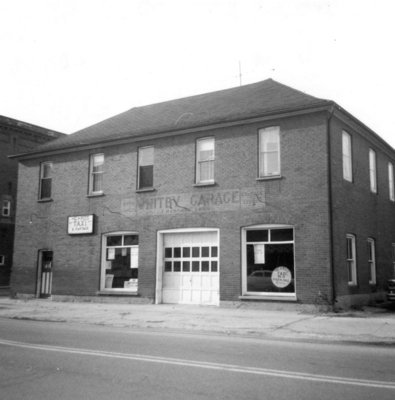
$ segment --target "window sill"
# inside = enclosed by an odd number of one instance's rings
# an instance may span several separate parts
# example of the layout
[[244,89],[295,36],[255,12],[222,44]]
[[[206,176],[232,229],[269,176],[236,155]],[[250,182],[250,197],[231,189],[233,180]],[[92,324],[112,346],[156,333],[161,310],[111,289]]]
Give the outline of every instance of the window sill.
[[267,300],[271,301],[275,300],[276,301],[297,301],[297,299],[296,294],[284,294],[280,295],[272,294],[263,294],[261,295],[245,295],[239,296],[240,301],[241,300],[259,300],[263,301]]
[[146,188],[136,189],[136,193],[138,193],[153,192],[157,190],[153,187],[148,187],[150,188]]
[[214,182],[208,182],[196,183],[192,186],[195,187],[200,187],[213,186],[217,186],[217,183],[213,181]]
[[350,283],[349,281],[348,286],[349,287],[357,287],[358,286],[357,283]]
[[38,202],[41,203],[52,202],[53,200],[52,198],[48,198],[46,199],[38,199]]
[[89,194],[88,193],[87,198],[92,198],[105,196],[106,195],[102,192],[102,193],[93,194]]
[[139,296],[138,292],[134,291],[130,291],[113,289],[105,289],[97,292],[96,294],[100,296]]
[[276,175],[274,176],[260,177],[256,178],[256,181],[261,181],[274,180],[283,179],[283,176],[279,175]]

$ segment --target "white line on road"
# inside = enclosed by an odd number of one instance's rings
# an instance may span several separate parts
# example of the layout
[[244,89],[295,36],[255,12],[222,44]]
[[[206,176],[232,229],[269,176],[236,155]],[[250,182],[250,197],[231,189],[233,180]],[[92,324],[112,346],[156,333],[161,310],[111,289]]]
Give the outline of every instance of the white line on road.
[[195,361],[191,360],[136,354],[100,351],[85,349],[47,345],[35,344],[0,339],[0,345],[39,350],[93,356],[157,363],[210,369],[251,374],[277,377],[304,380],[331,383],[361,386],[368,387],[382,388],[395,390],[395,382],[387,381],[370,380],[313,374],[298,372],[251,367],[238,365]]

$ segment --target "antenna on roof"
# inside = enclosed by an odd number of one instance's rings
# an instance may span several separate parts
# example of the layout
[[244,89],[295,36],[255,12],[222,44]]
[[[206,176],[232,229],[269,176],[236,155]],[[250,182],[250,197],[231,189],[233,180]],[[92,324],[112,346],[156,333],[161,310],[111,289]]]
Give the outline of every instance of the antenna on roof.
[[239,85],[242,86],[242,77],[241,66],[241,62],[239,59]]

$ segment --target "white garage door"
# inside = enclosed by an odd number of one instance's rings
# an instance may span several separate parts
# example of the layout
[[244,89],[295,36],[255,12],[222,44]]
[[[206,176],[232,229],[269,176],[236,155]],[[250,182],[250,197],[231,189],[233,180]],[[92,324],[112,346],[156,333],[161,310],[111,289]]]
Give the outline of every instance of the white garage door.
[[218,234],[215,230],[207,232],[196,232],[168,233],[164,234],[164,247],[163,251],[164,259],[163,265],[162,298],[163,303],[199,304],[214,305],[219,305],[219,257]]

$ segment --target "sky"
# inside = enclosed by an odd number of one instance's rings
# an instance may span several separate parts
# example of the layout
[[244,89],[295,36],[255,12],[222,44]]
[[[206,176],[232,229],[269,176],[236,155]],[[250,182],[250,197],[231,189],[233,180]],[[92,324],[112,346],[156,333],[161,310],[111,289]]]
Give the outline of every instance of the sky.
[[394,21],[395,3],[391,0],[134,0],[0,0],[0,115],[5,116],[66,133],[74,132],[134,107],[237,86],[270,78],[317,97],[334,100],[395,147],[394,101],[395,85],[395,25]]

